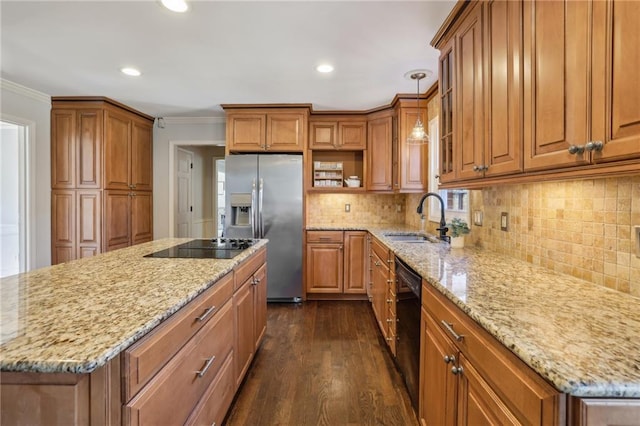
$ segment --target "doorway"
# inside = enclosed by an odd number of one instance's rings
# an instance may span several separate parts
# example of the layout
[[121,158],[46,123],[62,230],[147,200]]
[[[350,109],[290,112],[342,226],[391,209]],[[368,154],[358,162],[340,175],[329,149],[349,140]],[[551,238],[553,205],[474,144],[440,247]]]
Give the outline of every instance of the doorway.
[[26,180],[27,172],[27,154],[28,127],[17,123],[3,120],[0,123],[0,277],[5,277],[27,271],[28,262],[27,255],[27,184]]
[[176,237],[188,237],[192,236],[193,216],[192,193],[192,178],[193,156],[192,152],[181,148],[177,148],[176,175],[176,203],[175,207],[176,221]]

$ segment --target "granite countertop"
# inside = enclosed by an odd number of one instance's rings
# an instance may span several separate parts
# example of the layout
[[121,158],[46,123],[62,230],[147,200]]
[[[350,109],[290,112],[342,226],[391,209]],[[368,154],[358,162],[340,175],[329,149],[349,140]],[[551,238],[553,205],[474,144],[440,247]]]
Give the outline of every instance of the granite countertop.
[[168,238],[106,253],[90,258],[82,259],[0,279],[0,370],[8,371],[88,373],[103,365],[209,287],[219,279],[267,243],[264,239],[232,259],[184,259],[146,258],[142,256],[191,240],[191,238]]
[[579,397],[640,397],[640,299],[566,275],[494,252],[472,247],[452,250],[447,243],[406,243],[390,241],[384,233],[410,231],[405,225],[344,227],[329,225],[306,227],[310,230],[355,229],[368,230],[391,249],[399,257],[497,339],[560,391]]

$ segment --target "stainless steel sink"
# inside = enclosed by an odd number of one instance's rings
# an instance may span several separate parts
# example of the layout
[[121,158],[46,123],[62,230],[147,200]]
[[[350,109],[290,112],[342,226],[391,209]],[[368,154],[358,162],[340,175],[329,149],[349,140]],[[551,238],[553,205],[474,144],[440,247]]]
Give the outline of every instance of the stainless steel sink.
[[434,243],[439,242],[435,237],[423,234],[415,233],[385,233],[384,236],[391,241],[401,242],[406,243],[422,243],[429,242]]

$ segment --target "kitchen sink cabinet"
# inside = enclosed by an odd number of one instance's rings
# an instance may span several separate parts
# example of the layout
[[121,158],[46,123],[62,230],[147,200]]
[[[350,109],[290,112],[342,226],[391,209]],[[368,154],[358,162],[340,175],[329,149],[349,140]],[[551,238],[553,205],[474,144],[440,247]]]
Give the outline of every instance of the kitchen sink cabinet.
[[226,153],[251,153],[270,152],[302,153],[306,148],[309,108],[283,108],[276,106],[262,108],[249,105],[221,105],[225,110],[227,119],[226,132]]
[[366,118],[357,116],[315,116],[309,119],[309,149],[314,150],[366,150],[366,139],[367,125]]
[[89,256],[113,249],[151,240],[153,236],[152,221],[152,128],[153,118],[107,98],[99,97],[54,97],[52,101],[51,121],[52,217],[52,264]]
[[475,424],[535,424],[542,425],[565,424],[566,397],[544,380],[523,362],[480,327],[427,282],[423,280],[420,400],[420,420],[423,425],[442,424],[470,425]]

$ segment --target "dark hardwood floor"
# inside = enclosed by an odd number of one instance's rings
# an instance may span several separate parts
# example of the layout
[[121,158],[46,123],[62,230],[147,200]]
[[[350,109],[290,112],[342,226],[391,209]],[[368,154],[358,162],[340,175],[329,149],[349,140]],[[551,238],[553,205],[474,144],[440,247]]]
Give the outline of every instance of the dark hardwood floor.
[[227,426],[250,425],[418,425],[407,391],[377,328],[369,301],[309,301],[301,304],[269,304],[267,333],[225,421]]

